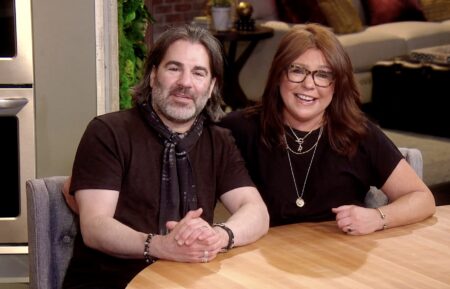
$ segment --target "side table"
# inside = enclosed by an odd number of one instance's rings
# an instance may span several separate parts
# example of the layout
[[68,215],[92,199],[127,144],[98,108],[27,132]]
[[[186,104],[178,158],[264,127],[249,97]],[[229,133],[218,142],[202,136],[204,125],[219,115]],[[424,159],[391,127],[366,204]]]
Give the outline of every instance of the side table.
[[[266,39],[272,37],[275,31],[271,28],[262,26],[256,26],[254,31],[239,31],[234,29],[227,31],[211,31],[214,36],[221,42],[225,50],[224,86],[223,92],[223,96],[225,103],[234,109],[247,106],[249,102],[239,83],[239,73],[260,40]],[[236,54],[238,42],[249,42],[237,59]]]

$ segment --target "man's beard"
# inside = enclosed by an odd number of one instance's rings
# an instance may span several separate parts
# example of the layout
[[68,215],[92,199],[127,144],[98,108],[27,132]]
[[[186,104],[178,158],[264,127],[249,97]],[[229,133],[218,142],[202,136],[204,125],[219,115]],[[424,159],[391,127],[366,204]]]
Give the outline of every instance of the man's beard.
[[[163,116],[167,119],[172,122],[179,123],[184,123],[189,121],[195,118],[199,115],[206,105],[208,99],[207,90],[202,96],[196,97],[190,93],[189,89],[179,86],[165,90],[162,88],[160,83],[157,79],[154,86],[152,90],[152,106],[155,111]],[[174,102],[169,96],[177,93],[183,93],[189,95],[191,98],[192,102],[187,104],[182,104]]]

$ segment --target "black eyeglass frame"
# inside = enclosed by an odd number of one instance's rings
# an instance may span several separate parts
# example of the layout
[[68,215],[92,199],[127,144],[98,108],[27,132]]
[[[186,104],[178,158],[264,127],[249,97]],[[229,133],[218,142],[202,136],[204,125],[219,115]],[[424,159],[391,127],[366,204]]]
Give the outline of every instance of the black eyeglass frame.
[[[290,64],[285,70],[287,79],[289,81],[293,83],[300,83],[304,82],[309,75],[311,75],[314,83],[317,87],[320,87],[325,88],[330,86],[335,80],[334,74],[331,72],[327,72],[323,70],[317,70],[311,71],[303,67]],[[306,72],[304,78],[300,81],[294,81],[290,79],[289,74],[290,69],[294,67],[295,69],[295,67],[303,69]],[[331,79],[328,85],[324,86],[322,85],[318,85],[316,82],[315,76],[317,72],[324,72],[331,75]]]

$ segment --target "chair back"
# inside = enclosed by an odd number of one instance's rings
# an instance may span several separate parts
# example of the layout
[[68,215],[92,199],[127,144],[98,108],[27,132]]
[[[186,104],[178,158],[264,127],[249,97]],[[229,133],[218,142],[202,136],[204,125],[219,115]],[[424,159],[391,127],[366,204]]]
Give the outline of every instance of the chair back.
[[74,240],[78,230],[78,217],[73,214],[66,204],[62,192],[63,185],[67,177],[63,176],[56,176],[47,178],[28,180],[26,184],[28,221],[29,257],[30,289],[60,289],[70,260],[73,252]]
[[[423,159],[420,150],[414,148],[410,148],[400,147],[399,150],[403,155],[405,159],[411,166],[415,171],[420,178],[423,178]],[[381,206],[386,205],[389,201],[387,196],[379,189],[375,187],[371,187],[365,198],[365,203],[366,207],[373,208],[377,208]]]

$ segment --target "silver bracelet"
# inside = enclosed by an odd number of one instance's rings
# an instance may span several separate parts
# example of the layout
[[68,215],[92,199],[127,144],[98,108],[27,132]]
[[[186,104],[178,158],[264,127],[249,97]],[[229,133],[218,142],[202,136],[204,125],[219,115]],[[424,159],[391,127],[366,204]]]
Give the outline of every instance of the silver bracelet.
[[144,258],[146,263],[151,264],[155,262],[156,260],[156,258],[152,257],[149,252],[149,247],[152,240],[155,235],[151,233],[149,233],[144,243]]

